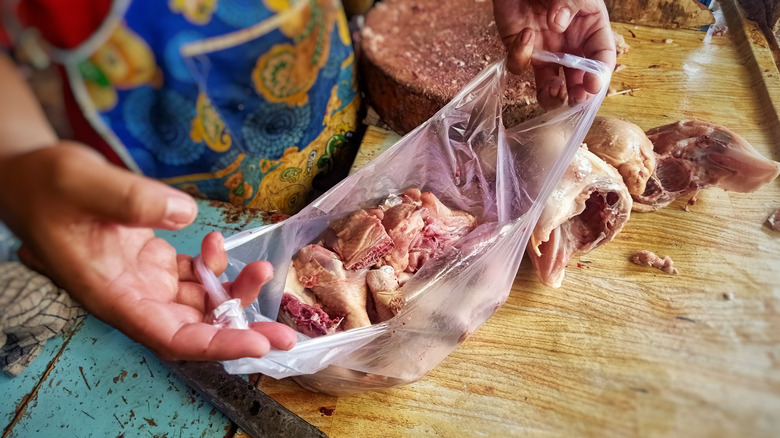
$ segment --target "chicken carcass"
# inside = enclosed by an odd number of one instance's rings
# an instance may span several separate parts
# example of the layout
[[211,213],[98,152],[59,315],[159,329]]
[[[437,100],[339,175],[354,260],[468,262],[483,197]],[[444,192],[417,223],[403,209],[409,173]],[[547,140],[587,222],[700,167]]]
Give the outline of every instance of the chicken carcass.
[[329,314],[343,317],[342,327],[346,330],[371,325],[366,308],[367,300],[367,290],[365,278],[365,270],[347,270],[337,254],[319,245],[311,244],[302,248],[293,259],[293,265],[296,270],[300,283],[306,288],[312,290]]
[[780,172],[780,163],[765,158],[752,147],[746,140],[727,128],[706,122],[694,120],[686,120],[652,129],[647,132],[648,137],[654,146],[654,151],[657,155],[655,172],[648,181],[644,192],[640,195],[634,195],[634,210],[644,212],[656,210],[669,204],[678,198],[708,187],[713,186],[726,190],[746,193],[754,191],[777,177]]
[[611,240],[622,228],[629,219],[632,203],[631,197],[620,175],[609,165],[582,146],[576,154],[561,180],[549,198],[530,238],[527,252],[534,266],[541,283],[553,287],[560,287],[567,263],[574,254],[587,252]]
[[644,193],[647,181],[653,173],[656,163],[656,156],[653,151],[653,144],[640,127],[630,122],[616,118],[598,116],[594,121],[584,141],[590,151],[609,164],[616,168],[622,177],[631,195],[640,195]]

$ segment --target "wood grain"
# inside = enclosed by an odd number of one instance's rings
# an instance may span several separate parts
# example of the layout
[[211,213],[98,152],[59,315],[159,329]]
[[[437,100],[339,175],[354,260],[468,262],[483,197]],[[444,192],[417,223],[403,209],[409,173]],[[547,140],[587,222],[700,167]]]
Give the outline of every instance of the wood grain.
[[[750,194],[728,193],[716,189],[704,190],[686,213],[683,199],[655,213],[635,214],[614,241],[571,262],[560,290],[541,287],[527,260],[522,263],[508,301],[487,323],[423,379],[407,386],[342,398],[309,393],[287,380],[261,379],[262,390],[333,437],[442,436],[532,436],[657,437],[661,436],[774,437],[780,426],[780,236],[763,225],[768,214],[780,204],[780,180]],[[615,24],[633,48],[617,61],[628,66],[614,75],[612,86],[618,90],[634,87],[635,92],[606,98],[600,114],[623,117],[646,129],[684,118],[697,118],[725,125],[746,138],[765,156],[780,161],[780,124],[777,117],[780,94],[780,77],[762,33],[754,23],[729,23],[729,33],[705,43],[705,32]],[[676,277],[629,263],[629,256],[642,248],[673,257],[680,272]],[[376,130],[363,147],[378,149],[389,138]]]

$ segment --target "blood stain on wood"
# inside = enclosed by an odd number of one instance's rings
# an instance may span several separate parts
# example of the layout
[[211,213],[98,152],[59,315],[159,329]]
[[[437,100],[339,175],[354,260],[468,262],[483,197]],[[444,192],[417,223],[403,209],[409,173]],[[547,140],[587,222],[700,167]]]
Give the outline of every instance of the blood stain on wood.
[[259,221],[263,223],[272,223],[279,222],[289,216],[272,212],[269,213],[259,209],[251,208],[219,201],[210,201],[209,206],[221,209],[221,216],[223,221],[227,224],[237,224],[242,222],[241,226],[246,226],[253,222]]
[[128,374],[127,371],[123,370],[122,370],[120,374],[112,379],[115,384],[119,382],[119,381],[123,382],[127,375]]
[[320,407],[319,410],[320,413],[326,416],[332,416],[335,410],[335,408]]

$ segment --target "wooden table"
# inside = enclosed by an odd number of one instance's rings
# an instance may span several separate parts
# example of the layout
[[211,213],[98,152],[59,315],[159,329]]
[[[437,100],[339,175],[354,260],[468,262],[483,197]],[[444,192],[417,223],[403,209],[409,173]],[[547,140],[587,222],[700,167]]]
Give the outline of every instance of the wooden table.
[[[260,379],[262,389],[332,437],[448,436],[724,436],[776,437],[780,430],[780,235],[762,225],[770,211],[780,206],[780,180],[752,194],[727,193],[714,189],[703,192],[687,213],[682,200],[654,214],[635,214],[615,241],[572,262],[560,290],[541,287],[527,260],[521,265],[509,300],[484,326],[423,379],[407,386],[341,398],[307,392],[289,380]],[[229,421],[170,374],[151,353],[91,317],[71,334],[50,341],[41,357],[19,378],[0,377],[0,409],[9,437],[120,436],[216,437],[241,435]],[[698,118],[726,125],[745,137],[764,155],[780,161],[780,124],[777,117],[780,98],[780,77],[763,36],[751,22],[745,26],[726,1],[730,32],[705,44],[703,31],[657,29],[615,24],[633,48],[618,61],[628,67],[614,75],[613,88],[635,92],[607,97],[600,114],[624,117],[646,129],[682,118]],[[202,235],[216,228],[230,234],[241,228],[259,224],[250,217],[237,219],[204,202],[197,223],[186,230],[161,234],[181,252],[195,255]],[[680,272],[676,277],[628,263],[628,256],[642,248],[673,257]],[[389,133],[370,129],[360,160],[398,139]]]

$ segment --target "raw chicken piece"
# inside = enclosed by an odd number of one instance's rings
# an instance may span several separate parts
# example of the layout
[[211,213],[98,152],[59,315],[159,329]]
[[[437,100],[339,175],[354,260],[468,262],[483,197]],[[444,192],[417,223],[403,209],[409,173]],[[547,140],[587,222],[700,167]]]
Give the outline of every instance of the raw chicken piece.
[[311,305],[303,302],[293,295],[285,293],[282,298],[280,309],[278,316],[278,321],[289,326],[310,337],[316,337],[334,333],[342,319],[340,318],[331,318],[322,308],[317,305]]
[[288,271],[282,300],[278,317],[278,321],[287,325],[310,337],[314,337],[334,333],[342,320],[338,317],[332,318],[317,304],[314,294],[303,286],[299,280],[295,267],[291,265]]
[[646,133],[654,146],[654,150],[657,155],[656,169],[648,182],[644,193],[634,196],[634,210],[643,212],[656,210],[669,204],[678,198],[698,190],[713,186],[729,191],[752,192],[776,178],[780,172],[780,163],[768,159],[762,156],[744,139],[727,128],[706,122],[690,120],[674,123],[652,129]]
[[284,294],[291,295],[301,302],[309,305],[313,305],[316,303],[316,299],[313,293],[309,290],[305,288],[299,280],[297,271],[292,263],[288,270],[284,288]]
[[379,269],[371,270],[366,273],[366,280],[368,287],[372,294],[376,308],[378,321],[381,322],[389,320],[401,310],[405,304],[405,299],[394,271],[391,266],[384,266]]
[[674,266],[673,260],[668,255],[663,258],[647,250],[643,250],[638,252],[631,257],[631,261],[635,264],[642,266],[648,266],[656,268],[666,273],[675,275],[678,274],[678,270]]
[[[348,330],[391,319],[405,304],[405,297],[399,288],[413,276],[406,271],[412,257],[415,270],[430,257],[437,255],[474,228],[475,218],[468,213],[447,208],[430,192],[423,193],[418,189],[410,189],[402,194],[389,196],[379,207],[358,210],[328,227],[322,237],[323,242],[306,246],[295,255],[286,282],[279,320],[310,336],[319,336],[334,332],[337,327]],[[410,255],[410,249],[414,243],[417,253],[425,250],[431,253],[424,258]],[[376,265],[380,268],[368,271],[364,268]]]
[[365,210],[360,210],[343,219],[333,222],[326,233],[325,243],[342,258],[347,269],[362,269],[372,266],[394,248],[394,243],[383,227],[381,220],[385,213],[380,209],[372,209],[371,211]]
[[421,193],[420,199],[423,210],[423,220],[425,225],[421,232],[409,247],[409,263],[406,271],[416,272],[424,263],[442,253],[458,240],[470,232],[475,226],[476,222],[475,217],[464,211],[458,210],[452,210],[445,206],[436,196],[429,192]]
[[387,291],[399,289],[399,282],[392,267],[386,265],[378,269],[371,270],[367,271],[366,280],[368,286],[371,291]]
[[407,269],[409,262],[409,250],[410,246],[419,236],[425,224],[422,217],[422,212],[415,203],[401,203],[385,211],[385,215],[382,222],[388,234],[392,239],[394,243],[394,247],[388,252],[384,259],[386,264],[391,265],[396,272],[402,272]]
[[397,274],[397,278],[399,283],[399,286],[402,286],[407,282],[412,279],[414,275],[412,273],[406,272],[402,272]]
[[405,191],[403,195],[401,195],[402,202],[407,203],[413,204],[419,206],[421,203],[421,198],[422,194],[420,189],[416,188],[410,188]]
[[474,216],[462,210],[453,210],[444,205],[432,192],[426,192],[421,194],[422,207],[427,209],[427,214],[426,219],[430,220],[429,225],[435,223],[442,231],[447,233],[446,238],[448,242],[457,239],[461,238],[470,232],[476,222]]
[[611,240],[622,228],[629,219],[632,202],[630,195],[622,179],[615,169],[582,146],[578,151],[558,185],[549,198],[529,241],[529,249],[528,254],[535,268],[541,283],[553,287],[560,287],[564,274],[564,269],[573,254],[587,252]]
[[367,291],[364,270],[357,271],[347,270],[339,259],[337,254],[319,245],[305,245],[292,260],[298,275],[298,279],[304,287],[311,289],[329,314],[343,316],[344,320],[342,324],[345,330],[371,325],[366,309],[367,299]]
[[653,151],[653,145],[640,127],[630,122],[610,117],[596,117],[584,141],[590,151],[609,164],[616,168],[622,177],[631,195],[641,195],[645,190],[647,181],[655,170],[656,157]]

